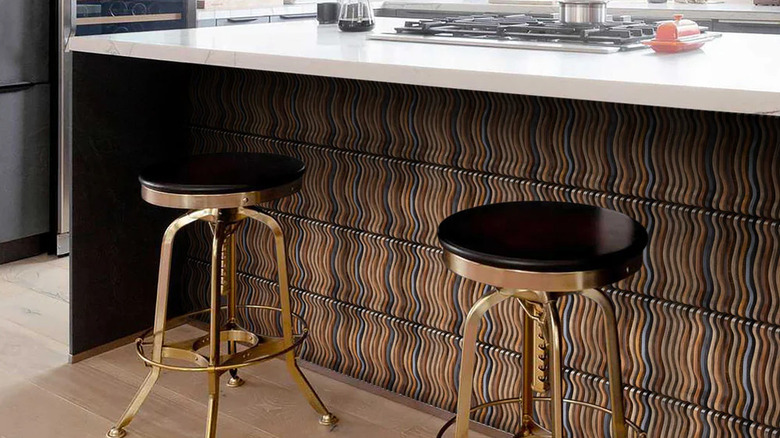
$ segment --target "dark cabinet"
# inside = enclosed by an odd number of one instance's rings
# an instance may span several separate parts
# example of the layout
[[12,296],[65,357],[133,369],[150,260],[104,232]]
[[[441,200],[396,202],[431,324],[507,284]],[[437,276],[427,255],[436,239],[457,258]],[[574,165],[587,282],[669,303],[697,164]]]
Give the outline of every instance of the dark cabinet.
[[0,243],[13,241],[49,232],[50,228],[49,206],[50,202],[50,157],[51,153],[50,116],[50,86],[47,84],[26,85],[0,87]]
[[0,57],[0,87],[10,84],[47,82],[49,78],[49,11],[48,0],[0,0]]
[[51,94],[50,79],[50,0],[0,0],[0,90],[0,263],[36,254],[41,250],[41,243],[27,245],[19,242],[43,242],[43,236],[50,231],[50,187],[51,179],[49,171],[52,139],[50,129],[51,110],[50,105]]

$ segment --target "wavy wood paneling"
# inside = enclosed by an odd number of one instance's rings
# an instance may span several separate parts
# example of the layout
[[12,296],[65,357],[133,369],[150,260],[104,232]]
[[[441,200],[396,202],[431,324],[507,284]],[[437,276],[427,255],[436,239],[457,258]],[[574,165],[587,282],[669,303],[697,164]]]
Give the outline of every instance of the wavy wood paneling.
[[[652,436],[780,437],[780,365],[775,364],[780,348],[780,178],[780,120],[774,118],[483,93],[203,67],[193,75],[191,145],[195,153],[215,151],[268,151],[299,157],[308,164],[302,193],[268,205],[287,233],[291,276],[299,306],[312,328],[312,338],[302,350],[306,359],[437,406],[453,410],[460,326],[467,309],[487,288],[448,274],[441,261],[435,231],[441,219],[457,210],[486,203],[525,199],[560,200],[602,206],[629,214],[647,226],[651,237],[642,272],[608,290],[618,312],[630,417],[642,421]],[[607,403],[601,375],[606,371],[597,310],[582,299],[562,301],[568,393],[575,398]],[[479,399],[513,396],[519,392],[519,309],[507,305],[496,310],[482,326],[479,369],[486,374],[476,391]],[[269,299],[274,271],[269,235],[256,223],[241,229],[239,264],[242,294],[253,301]],[[204,305],[206,276],[198,260],[207,261],[208,234],[203,228],[191,230],[189,291],[194,305]],[[602,416],[572,408],[567,411],[569,436],[603,436],[608,427]],[[507,428],[515,421],[516,409],[496,409],[480,419]],[[259,328],[274,324],[255,315],[246,322]]]
[[[646,226],[651,237],[645,260],[646,269],[620,284],[622,288],[655,297],[770,323],[780,324],[780,269],[775,269],[780,263],[780,222],[644,200],[546,184],[520,179],[430,165],[249,136],[194,130],[192,140],[197,152],[225,150],[274,152],[297,157],[307,163],[307,175],[300,193],[273,204],[273,208],[279,211],[438,248],[436,232],[439,222],[452,213],[473,206],[502,201],[539,199],[577,202],[610,208],[627,214]],[[394,281],[408,281],[405,277]]]
[[776,117],[720,113],[535,97],[302,76],[205,67],[196,71],[195,83],[206,85],[192,88],[193,124],[262,136],[510,176],[515,176],[564,185],[770,218],[780,220],[780,121]]
[[[780,381],[780,365],[771,359],[780,355],[780,327],[701,310],[693,307],[609,288],[608,292],[616,308],[620,333],[625,335],[622,350],[625,381],[632,386],[766,424],[780,424],[780,387],[771,383]],[[463,315],[487,288],[453,275],[443,267],[440,250],[286,215],[277,215],[288,239],[287,252],[291,254],[290,277],[292,286],[343,302],[445,332],[460,335]],[[567,366],[593,374],[606,375],[606,366],[601,317],[597,307],[580,298],[563,299],[560,305],[565,343],[564,362]],[[241,271],[267,278],[276,276],[271,234],[261,224],[249,222],[240,232],[238,264]],[[480,334],[481,341],[511,351],[523,351],[518,332],[522,309],[512,304],[496,307],[486,319]],[[208,261],[209,229],[203,225],[199,232],[191,233],[198,259]],[[383,285],[371,289],[366,285]],[[398,271],[410,274],[399,276]]]
[[[308,321],[311,332],[299,354],[307,360],[335,369],[381,387],[412,396],[417,399],[445,409],[454,410],[456,400],[455,385],[460,338],[454,335],[299,289],[293,288],[293,308]],[[651,437],[698,437],[702,436],[759,438],[780,437],[780,429],[769,427],[671,398],[629,387],[625,391],[628,418],[640,422]],[[521,354],[481,343],[476,370],[487,378],[476,379],[475,402],[517,396],[519,390]],[[566,374],[565,396],[604,405],[608,399],[605,383],[602,378],[568,368]],[[566,410],[568,436],[602,438],[609,426],[602,415],[573,407]],[[242,301],[255,304],[278,305],[277,287],[275,282],[241,273],[238,277],[239,296]],[[186,265],[185,273],[190,283],[190,303],[196,307],[204,305],[202,291],[207,288],[209,276],[208,264],[192,258]],[[495,426],[508,428],[515,424],[517,409],[496,409],[482,413],[479,419]],[[542,419],[546,422],[546,409],[540,405]]]

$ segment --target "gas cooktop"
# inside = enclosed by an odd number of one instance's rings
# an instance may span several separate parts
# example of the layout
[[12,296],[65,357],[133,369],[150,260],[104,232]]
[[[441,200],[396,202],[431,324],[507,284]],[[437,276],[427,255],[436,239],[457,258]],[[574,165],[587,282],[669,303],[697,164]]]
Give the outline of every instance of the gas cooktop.
[[573,24],[559,22],[555,16],[543,17],[524,15],[477,15],[471,16],[416,20],[405,22],[404,26],[395,28],[395,33],[383,33],[371,35],[370,39],[462,45],[534,49],[605,53],[644,48],[640,41],[652,39],[655,34],[655,26],[639,21],[632,21],[630,17],[624,16],[617,21],[610,17],[603,23],[591,24]]

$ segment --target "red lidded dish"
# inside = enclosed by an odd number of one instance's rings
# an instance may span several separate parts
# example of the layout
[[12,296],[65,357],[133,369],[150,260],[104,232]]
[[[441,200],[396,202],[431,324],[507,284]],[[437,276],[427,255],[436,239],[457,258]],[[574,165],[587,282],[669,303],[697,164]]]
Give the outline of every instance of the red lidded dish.
[[683,18],[683,14],[675,14],[673,21],[665,21],[660,24],[656,31],[656,36],[653,40],[642,42],[657,52],[668,53],[673,53],[697,49],[701,47],[704,43],[713,39],[713,37],[701,33],[701,30],[696,22]]

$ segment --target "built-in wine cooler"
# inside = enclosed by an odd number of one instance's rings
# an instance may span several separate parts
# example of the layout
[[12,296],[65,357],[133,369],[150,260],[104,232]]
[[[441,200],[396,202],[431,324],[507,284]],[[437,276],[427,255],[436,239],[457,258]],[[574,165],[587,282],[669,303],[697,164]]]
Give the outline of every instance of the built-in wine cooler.
[[[60,255],[68,254],[70,249],[71,143],[71,85],[72,81],[71,54],[66,49],[70,37],[77,35],[91,35],[187,28],[196,26],[196,16],[197,0],[58,0],[54,2],[47,0],[11,0],[10,5],[20,4],[17,9],[38,20],[32,23],[41,23],[40,17],[48,15],[47,4],[55,5],[55,15],[56,49],[51,51],[52,62],[56,64],[57,79],[52,96],[52,104],[57,106],[56,116],[52,126],[56,128],[57,153],[56,158],[56,168],[53,172],[57,179],[50,187],[56,192],[54,208],[56,221],[56,252]],[[9,30],[12,24],[29,27],[26,22],[10,14],[6,14],[5,21],[0,16],[0,25],[7,21]],[[0,63],[0,86],[3,85],[4,64]],[[38,11],[31,5],[40,5],[43,11]],[[23,58],[29,60],[34,59],[29,54]],[[47,32],[42,40],[47,41]],[[0,122],[0,133],[3,126]]]
[[195,20],[196,0],[77,0],[76,7],[76,17],[77,35],[87,35],[185,28]]

